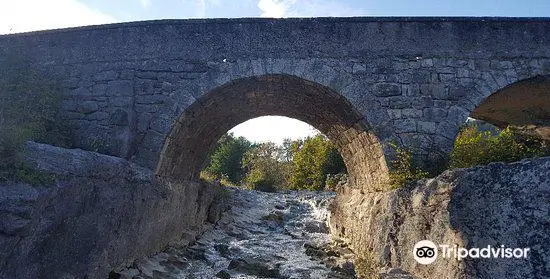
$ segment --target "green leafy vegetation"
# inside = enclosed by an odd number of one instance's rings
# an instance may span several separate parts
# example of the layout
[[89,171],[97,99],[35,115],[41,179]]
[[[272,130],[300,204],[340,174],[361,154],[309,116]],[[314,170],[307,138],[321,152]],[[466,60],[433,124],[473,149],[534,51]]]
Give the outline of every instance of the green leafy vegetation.
[[544,141],[528,135],[517,133],[510,127],[502,130],[494,134],[488,131],[479,131],[476,125],[467,125],[461,129],[457,137],[450,158],[449,168],[466,168],[479,165],[485,165],[494,162],[511,162],[518,161],[525,158],[545,156],[550,155],[550,150]]
[[294,189],[323,190],[325,186],[327,175],[334,175],[340,173],[347,172],[343,160],[332,143],[324,135],[319,135],[302,141],[298,141],[292,145],[293,155],[293,164],[292,173],[290,179],[289,188]]
[[51,182],[51,178],[43,173],[35,171],[21,161],[20,154],[26,141],[31,140],[62,146],[68,146],[68,135],[55,119],[61,100],[61,95],[55,81],[45,77],[37,70],[32,68],[29,61],[16,55],[9,54],[5,62],[6,68],[4,74],[0,76],[0,143],[0,180],[9,180],[22,181],[34,184],[46,184]]
[[243,165],[247,172],[245,179],[243,181],[243,185],[251,189],[259,190],[269,192],[273,192],[286,187],[291,166],[288,161],[285,161],[282,157],[282,148],[272,143],[261,143],[263,144],[256,145],[246,152],[243,161]]
[[[458,134],[452,151],[449,160],[444,169],[467,168],[475,166],[484,165],[494,162],[503,162],[507,163],[521,160],[527,158],[546,156],[550,156],[550,148],[547,142],[533,136],[520,133],[515,131],[511,126],[497,132],[484,131],[480,131],[476,125],[465,125]],[[392,145],[396,152],[396,158],[390,162],[390,187],[393,189],[400,188],[409,183],[420,179],[434,176],[439,173],[431,173],[414,164],[410,150]]]
[[336,178],[343,178],[337,174],[346,172],[345,166],[342,159],[333,145],[326,137],[320,135],[296,141],[286,140],[280,145],[269,143],[253,144],[243,138],[237,138],[229,134],[221,138],[213,152],[208,166],[201,173],[201,178],[211,181],[219,180],[221,184],[234,186],[241,185],[246,188],[272,192],[282,189],[311,190],[324,190],[328,180],[332,185],[337,183]]
[[390,162],[390,169],[389,173],[390,185],[391,189],[394,189],[402,187],[410,182],[429,177],[429,173],[420,167],[415,165],[413,161],[411,151],[408,149],[397,147],[394,143],[392,146],[396,153],[395,159]]
[[210,157],[210,162],[205,171],[206,172],[205,176],[214,176],[228,181],[228,183],[235,184],[239,183],[243,178],[245,174],[242,164],[244,154],[252,147],[252,143],[242,137],[235,137],[231,134],[226,134],[220,138],[215,148]]

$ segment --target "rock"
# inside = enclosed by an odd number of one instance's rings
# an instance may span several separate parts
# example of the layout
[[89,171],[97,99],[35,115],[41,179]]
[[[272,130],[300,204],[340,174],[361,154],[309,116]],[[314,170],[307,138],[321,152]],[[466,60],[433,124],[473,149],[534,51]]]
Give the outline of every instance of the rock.
[[306,232],[313,233],[322,233],[326,234],[329,233],[329,229],[325,222],[311,220],[304,223],[304,229]]
[[217,278],[227,279],[231,278],[230,274],[227,271],[223,270],[219,272],[216,275]]
[[272,221],[279,225],[279,226],[283,226],[284,224],[284,213],[280,211],[274,211],[269,214],[263,217],[262,216],[262,220],[268,221]]
[[[382,266],[401,269],[419,278],[543,278],[550,273],[550,235],[547,228],[550,223],[550,156],[507,164],[497,163],[472,168],[447,171],[433,179],[424,180],[404,188],[387,192],[368,193],[352,190],[338,196],[332,206],[331,231],[346,242],[350,242],[353,249],[358,255],[371,258]],[[510,248],[531,248],[531,256],[525,259],[466,259],[459,261],[454,258],[438,257],[434,263],[427,265],[418,264],[414,259],[412,253],[414,245],[419,241],[427,239],[437,244],[457,245],[468,248],[498,247],[503,244]]]
[[415,277],[401,269],[397,268],[382,268],[380,272],[379,277],[381,279],[416,279]]
[[254,259],[235,259],[230,262],[228,269],[233,270],[241,272],[250,275],[252,275],[264,278],[278,278],[280,275],[280,273],[277,266],[273,266],[268,263],[259,261]]
[[157,181],[152,171],[133,164],[123,159],[77,149],[66,149],[30,142],[26,146],[25,161],[36,169],[54,174],[57,178],[55,185],[33,186],[22,183],[0,182],[0,278],[39,278],[45,274],[52,278],[108,278],[110,270],[129,265],[134,259],[143,257],[159,250],[171,242],[190,243],[203,229],[211,210],[217,210],[222,207],[211,205],[219,200],[215,196],[220,192],[215,186],[197,182]]

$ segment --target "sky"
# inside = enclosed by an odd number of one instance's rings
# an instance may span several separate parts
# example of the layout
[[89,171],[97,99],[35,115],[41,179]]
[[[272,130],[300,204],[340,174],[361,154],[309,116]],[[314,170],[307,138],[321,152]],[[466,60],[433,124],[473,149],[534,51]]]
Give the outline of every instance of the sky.
[[[356,16],[494,16],[517,17],[550,17],[550,0],[342,0],[338,1],[334,0],[0,0],[0,34],[99,24],[158,19],[209,18],[270,17],[278,18],[293,17]],[[270,116],[249,120],[231,130],[236,136],[244,136],[253,141],[260,142],[271,141],[279,143],[285,138],[299,138],[315,134],[316,130],[304,123],[286,118]]]

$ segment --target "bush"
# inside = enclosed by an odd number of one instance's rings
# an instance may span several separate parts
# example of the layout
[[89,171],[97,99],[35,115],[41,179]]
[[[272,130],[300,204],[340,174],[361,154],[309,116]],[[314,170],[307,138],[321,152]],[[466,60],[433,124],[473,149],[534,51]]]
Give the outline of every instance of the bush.
[[0,77],[0,132],[0,170],[3,180],[13,180],[29,182],[33,184],[40,184],[50,182],[39,172],[31,171],[27,165],[23,164],[19,155],[26,141],[31,140],[68,147],[68,138],[67,133],[63,133],[59,127],[55,118],[62,98],[55,81],[44,77],[37,70],[32,69],[28,60],[12,55],[8,55],[2,67],[6,67],[6,71]]
[[242,137],[235,137],[231,134],[226,134],[219,139],[215,148],[211,154],[209,163],[204,171],[215,177],[217,177],[221,180],[227,180],[228,183],[232,185],[240,183],[245,175],[242,165],[243,155],[252,148],[252,144],[246,139]]
[[327,175],[335,175],[339,173],[347,173],[346,168],[342,158],[332,143],[324,135],[318,135],[314,137],[307,138],[302,142],[297,142],[293,145],[292,172],[289,185],[290,189],[323,190],[325,187]]
[[390,172],[389,170],[390,185],[391,189],[395,189],[400,188],[413,181],[429,177],[429,173],[421,168],[417,166],[413,163],[411,151],[410,150],[398,147],[394,144],[390,145],[393,147],[396,153],[395,159],[390,162]]
[[243,183],[247,188],[252,189],[269,192],[274,192],[285,187],[288,180],[290,165],[288,161],[280,160],[282,151],[281,148],[272,143],[264,143],[256,146],[248,151],[243,158],[243,166],[247,171]]
[[545,156],[549,154],[548,149],[544,141],[537,139],[533,137],[516,133],[509,127],[496,134],[486,131],[479,131],[476,125],[468,125],[463,127],[457,136],[450,158],[450,168],[466,168],[479,165],[485,165],[494,162],[511,162],[520,160],[524,158]]

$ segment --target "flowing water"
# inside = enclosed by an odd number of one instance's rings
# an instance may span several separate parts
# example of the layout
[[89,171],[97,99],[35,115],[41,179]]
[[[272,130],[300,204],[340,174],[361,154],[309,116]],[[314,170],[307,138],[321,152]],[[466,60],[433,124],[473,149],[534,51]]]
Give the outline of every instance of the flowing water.
[[[145,259],[135,261],[134,265],[118,272],[121,278],[287,278],[353,278],[353,266],[349,258],[352,252],[333,243],[328,232],[327,224],[329,213],[327,208],[334,195],[330,193],[297,192],[277,193],[268,193],[231,189],[233,197],[230,202],[231,209],[226,212],[212,230],[207,231],[192,245],[185,247],[171,246],[164,251]],[[330,247],[340,247],[339,251],[325,248]]]

